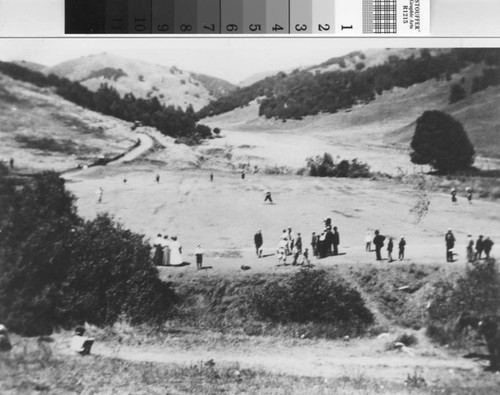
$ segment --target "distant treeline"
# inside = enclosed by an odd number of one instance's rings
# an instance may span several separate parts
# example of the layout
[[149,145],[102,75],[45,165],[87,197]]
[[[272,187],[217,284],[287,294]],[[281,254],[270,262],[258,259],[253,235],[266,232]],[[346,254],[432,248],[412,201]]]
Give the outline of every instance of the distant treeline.
[[[490,85],[498,85],[500,81],[500,48],[459,48],[433,56],[428,48],[420,50],[420,55],[402,59],[396,56],[390,56],[384,64],[366,69],[364,63],[356,64],[355,70],[339,70],[314,74],[306,70],[295,70],[289,74],[282,72],[259,81],[249,86],[235,90],[228,95],[211,103],[199,111],[199,118],[220,114],[248,104],[253,100],[260,98],[259,115],[267,118],[296,119],[322,112],[333,113],[339,110],[349,108],[356,104],[369,102],[382,93],[395,87],[406,87],[432,79],[450,79],[452,75],[470,64],[483,64],[488,67],[482,77],[477,77],[474,82],[474,91],[483,89]],[[330,61],[338,64],[341,69],[347,68],[344,58],[336,58]],[[346,56],[352,58],[352,54]]]
[[149,99],[136,98],[131,92],[127,94],[122,98],[114,88],[106,84],[102,84],[96,92],[91,91],[79,83],[68,79],[59,77],[53,74],[48,75],[8,62],[0,62],[0,72],[5,74],[15,79],[31,83],[40,87],[53,87],[58,95],[80,106],[106,115],[110,115],[126,121],[134,122],[138,121],[144,125],[157,128],[162,134],[176,138],[182,142],[191,143],[198,143],[203,139],[211,136],[211,131],[209,127],[197,124],[197,118],[192,107],[188,107],[185,111],[181,107],[167,106],[163,105],[156,97]]

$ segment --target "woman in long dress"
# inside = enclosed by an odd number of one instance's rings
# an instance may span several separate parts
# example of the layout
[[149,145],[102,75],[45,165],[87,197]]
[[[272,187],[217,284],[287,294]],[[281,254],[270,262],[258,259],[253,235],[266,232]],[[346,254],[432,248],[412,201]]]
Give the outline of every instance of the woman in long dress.
[[181,246],[178,240],[177,241],[177,237],[173,236],[171,241],[170,244],[170,264],[175,265],[181,265],[183,262],[183,260],[181,252],[182,251]]
[[154,241],[154,246],[155,250],[154,255],[153,262],[155,266],[159,266],[163,264],[163,239],[159,233]]
[[162,245],[163,251],[163,265],[165,266],[169,266],[170,264],[171,250],[171,240],[169,240],[168,236],[165,235],[163,241]]

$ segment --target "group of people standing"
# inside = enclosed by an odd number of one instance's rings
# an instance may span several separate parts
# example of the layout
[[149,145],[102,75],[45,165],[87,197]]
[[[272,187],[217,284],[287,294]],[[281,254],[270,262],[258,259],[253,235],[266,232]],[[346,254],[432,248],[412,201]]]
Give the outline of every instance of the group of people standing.
[[[387,251],[389,263],[390,262],[394,261],[392,254],[394,249],[394,238],[390,236],[384,236],[380,234],[379,230],[375,230],[374,236],[368,233],[365,238],[365,249],[368,253],[372,251],[372,243],[375,247],[376,257],[377,262],[382,260],[382,255],[381,251],[384,246],[385,239],[388,238]],[[403,260],[405,256],[406,241],[404,236],[401,236],[398,245],[399,252],[398,253],[398,259]]]
[[302,257],[300,264],[303,265],[310,265],[309,256],[309,248],[303,248],[303,244],[301,234],[300,232],[295,235],[291,227],[287,228],[289,229],[284,229],[281,235],[280,240],[277,247],[278,262],[286,265],[288,255],[292,255],[292,265],[298,265],[301,257]]
[[473,262],[482,259],[483,251],[485,255],[484,258],[488,259],[490,257],[490,253],[494,243],[489,237],[483,238],[483,235],[479,235],[478,239],[474,242],[472,237],[469,233],[468,238],[466,252],[468,262]]
[[[452,203],[457,204],[457,192],[455,188],[452,188],[450,193],[451,195],[451,199]],[[472,192],[471,188],[467,187],[466,190],[466,196],[469,204],[472,204]]]
[[318,258],[324,258],[328,256],[334,255],[338,255],[338,247],[340,243],[340,235],[336,226],[332,227],[332,223],[331,218],[327,218],[323,221],[324,223],[324,229],[321,233],[317,234],[314,232],[312,233],[311,242],[312,251],[314,256]]
[[183,263],[182,252],[182,248],[176,236],[169,237],[168,235],[163,235],[159,233],[155,239],[153,245],[155,249],[153,261],[156,266],[161,266],[180,265]]

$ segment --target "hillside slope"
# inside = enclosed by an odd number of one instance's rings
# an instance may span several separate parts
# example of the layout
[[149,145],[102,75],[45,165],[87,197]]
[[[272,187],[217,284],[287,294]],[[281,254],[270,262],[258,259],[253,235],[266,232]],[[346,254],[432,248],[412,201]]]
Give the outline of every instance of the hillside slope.
[[88,56],[64,62],[50,68],[46,72],[80,82],[89,89],[94,91],[98,89],[101,84],[106,83],[112,86],[122,95],[132,92],[136,97],[145,98],[157,97],[160,102],[166,105],[180,106],[185,109],[191,104],[196,111],[206,105],[210,101],[230,92],[234,88],[232,84],[220,79],[204,75],[181,70],[174,66],[166,67],[132,59],[123,58],[106,53]]
[[48,88],[41,88],[31,84],[14,80],[0,73],[0,158],[4,159],[14,158],[16,167],[31,170],[55,170],[59,171],[74,167],[80,164],[88,164],[103,156],[111,157],[121,153],[136,143],[136,136],[131,132],[129,123],[86,110],[57,96]]

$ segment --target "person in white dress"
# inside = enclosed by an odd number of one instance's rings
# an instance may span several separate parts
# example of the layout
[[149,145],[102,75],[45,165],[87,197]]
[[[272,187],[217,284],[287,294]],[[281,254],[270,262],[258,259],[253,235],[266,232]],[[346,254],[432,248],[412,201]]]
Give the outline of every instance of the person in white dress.
[[170,264],[173,265],[180,265],[183,263],[182,252],[182,248],[176,236],[172,236],[172,240],[170,243]]

